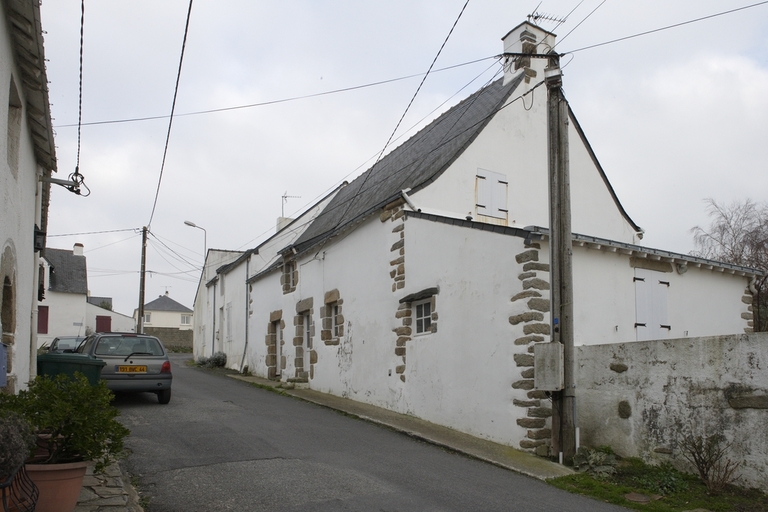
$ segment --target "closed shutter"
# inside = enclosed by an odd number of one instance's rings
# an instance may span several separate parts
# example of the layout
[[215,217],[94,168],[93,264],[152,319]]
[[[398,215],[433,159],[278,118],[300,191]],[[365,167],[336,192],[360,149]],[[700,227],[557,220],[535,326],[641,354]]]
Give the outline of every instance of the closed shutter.
[[48,334],[49,310],[49,306],[38,306],[38,334]]
[[668,304],[667,300],[669,285],[668,274],[644,269],[636,268],[634,277],[635,289],[636,322],[635,324],[637,341],[661,339],[669,338],[671,327],[668,316]]
[[498,173],[478,168],[476,178],[476,202],[477,214],[497,218],[507,219],[508,210],[507,205],[507,193],[508,183],[505,175]]
[[111,332],[111,322],[112,318],[109,316],[96,316],[96,332],[102,333],[107,332]]

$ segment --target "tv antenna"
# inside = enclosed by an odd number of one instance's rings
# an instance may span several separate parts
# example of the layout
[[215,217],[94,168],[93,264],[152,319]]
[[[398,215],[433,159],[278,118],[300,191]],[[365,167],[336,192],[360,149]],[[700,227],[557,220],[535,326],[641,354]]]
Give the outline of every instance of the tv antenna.
[[288,199],[295,198],[301,198],[301,196],[291,196],[287,195],[287,191],[282,195],[281,216],[282,217],[284,217],[284,207],[287,202]]
[[540,2],[531,14],[527,15],[528,21],[538,24],[540,21],[556,23],[559,25],[564,23],[567,21],[567,17],[557,17],[553,15],[537,12],[542,2]]

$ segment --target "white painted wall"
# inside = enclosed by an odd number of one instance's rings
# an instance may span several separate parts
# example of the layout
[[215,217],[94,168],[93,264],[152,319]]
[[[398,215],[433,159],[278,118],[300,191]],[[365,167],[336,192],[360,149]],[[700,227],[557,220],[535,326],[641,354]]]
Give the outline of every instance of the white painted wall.
[[[574,337],[576,345],[590,345],[633,341],[637,339],[635,327],[636,318],[635,287],[633,280],[636,269],[631,266],[629,256],[618,252],[602,251],[576,246],[573,253],[574,297]],[[748,312],[749,305],[742,301],[749,279],[714,270],[709,270],[689,265],[684,275],[677,272],[654,272],[658,278],[669,282],[667,307],[671,330],[666,333],[665,338],[678,338],[743,333],[748,326],[748,320],[741,315]],[[543,252],[548,253],[548,245],[542,244]]]
[[[463,219],[469,214],[481,222],[500,223],[493,219],[477,215],[475,174],[479,168],[506,175],[508,182],[508,220],[503,225],[522,227],[533,225],[547,227],[549,223],[548,190],[547,93],[546,86],[540,86],[522,100],[521,96],[543,79],[546,59],[532,59],[532,69],[536,70],[538,76],[521,85],[473,142],[436,182],[421,190],[412,194],[412,201],[423,211]],[[630,243],[639,243],[633,229],[621,213],[573,123],[569,127],[569,157],[571,189],[572,228],[574,232]],[[522,73],[520,68],[513,76]]]
[[[35,363],[33,357],[37,347],[37,276],[38,254],[33,251],[34,224],[41,225],[41,187],[37,177],[43,172],[36,163],[30,132],[26,117],[26,105],[21,77],[16,68],[9,36],[5,11],[0,14],[0,286],[7,275],[13,284],[15,329],[2,325],[3,340],[12,343],[9,355],[11,359],[11,371],[8,378],[15,381],[15,390],[25,389],[29,380],[35,373]],[[7,140],[9,93],[12,76],[15,82],[23,108],[19,149],[18,172],[12,172],[6,157],[8,152]]]
[[51,341],[58,336],[85,336],[87,324],[86,303],[86,294],[63,293],[46,290],[45,299],[41,304],[49,308],[48,334],[38,334],[38,346]]
[[213,300],[212,289],[207,288],[207,283],[216,276],[216,269],[235,260],[241,255],[243,251],[228,251],[209,249],[207,253],[205,262],[200,278],[193,308],[193,350],[195,359],[204,355],[211,356],[212,330],[212,318]]
[[89,332],[96,332],[96,316],[107,316],[111,317],[111,328],[112,332],[135,332],[136,328],[135,318],[113,311],[107,310],[93,304],[86,302],[86,330]]

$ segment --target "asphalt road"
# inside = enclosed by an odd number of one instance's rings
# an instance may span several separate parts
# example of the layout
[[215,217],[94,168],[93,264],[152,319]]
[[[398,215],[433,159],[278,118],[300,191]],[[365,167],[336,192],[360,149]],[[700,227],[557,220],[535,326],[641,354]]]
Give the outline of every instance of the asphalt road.
[[542,482],[416,440],[396,432],[294,398],[283,396],[219,375],[183,365],[188,355],[173,356],[173,396],[169,405],[159,405],[154,394],[120,396],[116,401],[123,423],[132,430],[126,446],[133,451],[126,463],[130,473],[139,477],[139,492],[149,499],[148,512],[241,511],[463,511],[567,511],[602,512],[626,510],[555,489]]

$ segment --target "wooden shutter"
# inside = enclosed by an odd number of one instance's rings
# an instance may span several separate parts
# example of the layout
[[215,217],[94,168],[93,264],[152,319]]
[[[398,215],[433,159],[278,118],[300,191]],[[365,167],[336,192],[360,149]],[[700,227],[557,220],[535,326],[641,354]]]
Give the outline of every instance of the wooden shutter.
[[507,191],[508,183],[505,175],[483,169],[478,169],[476,177],[476,200],[477,214],[498,218],[507,219]]

